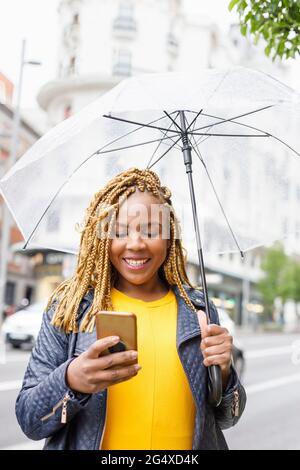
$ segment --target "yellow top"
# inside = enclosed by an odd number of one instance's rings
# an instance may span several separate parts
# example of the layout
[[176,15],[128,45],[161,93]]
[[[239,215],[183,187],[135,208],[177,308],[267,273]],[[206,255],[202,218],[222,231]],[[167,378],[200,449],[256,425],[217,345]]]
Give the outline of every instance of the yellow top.
[[135,313],[137,317],[138,345],[138,362],[142,367],[137,376],[127,381],[109,387],[107,404],[106,423],[101,449],[106,450],[152,450],[181,450],[191,450],[195,416],[195,406],[189,384],[176,349],[177,305],[176,297],[171,289],[162,299],[148,302],[130,297],[114,288],[112,292],[112,303],[115,311],[127,311]]

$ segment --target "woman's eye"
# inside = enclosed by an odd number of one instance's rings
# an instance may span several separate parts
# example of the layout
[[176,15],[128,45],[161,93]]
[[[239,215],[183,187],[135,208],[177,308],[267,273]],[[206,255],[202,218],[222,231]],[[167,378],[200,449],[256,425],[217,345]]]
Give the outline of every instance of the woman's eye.
[[126,238],[127,236],[127,232],[116,232],[116,238]]
[[144,236],[146,238],[157,238],[159,235],[159,231],[160,230],[154,229],[150,231],[146,231],[142,232],[142,236]]

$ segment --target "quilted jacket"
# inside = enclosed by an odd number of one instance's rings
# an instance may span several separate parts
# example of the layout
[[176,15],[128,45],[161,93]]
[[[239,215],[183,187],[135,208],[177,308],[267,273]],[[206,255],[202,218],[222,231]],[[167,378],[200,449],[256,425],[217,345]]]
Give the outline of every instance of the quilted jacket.
[[[16,416],[23,431],[30,439],[37,440],[46,439],[44,449],[63,450],[99,450],[105,424],[107,390],[93,394],[76,393],[68,388],[65,378],[68,365],[75,357],[87,349],[96,339],[96,333],[78,333],[66,334],[50,324],[55,308],[55,302],[44,315],[41,329],[26,370],[21,390],[16,400]],[[188,379],[196,406],[196,414],[193,438],[193,450],[216,449],[228,449],[222,430],[235,425],[242,414],[246,403],[246,395],[234,369],[232,368],[229,382],[219,407],[213,409],[207,402],[207,370],[203,363],[203,358],[200,347],[201,334],[197,317],[180,295],[178,287],[172,287],[176,296],[178,305],[176,349]],[[197,309],[204,308],[203,293],[186,286],[187,294]],[[93,291],[89,291],[81,302],[78,314],[79,323],[88,310],[93,297]],[[210,306],[213,323],[219,323],[217,311],[212,302]]]

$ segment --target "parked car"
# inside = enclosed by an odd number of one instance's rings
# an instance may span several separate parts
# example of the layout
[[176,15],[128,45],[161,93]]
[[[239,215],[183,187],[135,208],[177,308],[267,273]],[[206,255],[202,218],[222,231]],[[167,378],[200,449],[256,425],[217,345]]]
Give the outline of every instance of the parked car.
[[43,302],[35,303],[23,309],[18,311],[7,318],[5,320],[2,327],[1,333],[4,337],[6,342],[12,345],[13,348],[20,348],[21,346],[26,344],[34,346],[42,323],[42,316],[47,302]]
[[233,350],[232,352],[234,365],[240,379],[242,379],[245,367],[245,358],[242,345],[235,337],[236,330],[235,329],[235,323],[230,317],[226,310],[222,309],[223,308],[218,308],[218,312],[220,321],[220,324],[228,330],[230,334],[233,338]]

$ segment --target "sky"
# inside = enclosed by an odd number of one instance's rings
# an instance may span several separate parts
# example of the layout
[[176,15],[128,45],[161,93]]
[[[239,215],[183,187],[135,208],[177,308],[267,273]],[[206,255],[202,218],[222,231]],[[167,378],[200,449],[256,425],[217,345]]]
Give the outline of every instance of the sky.
[[0,71],[15,83],[17,82],[20,63],[21,47],[22,39],[26,39],[26,60],[36,60],[42,62],[42,66],[36,66],[26,65],[24,68],[24,75],[22,99],[22,108],[29,108],[36,107],[36,95],[40,87],[49,80],[55,77],[56,71],[57,43],[58,30],[57,25],[57,7],[60,0],[0,0]]
[[[27,65],[24,70],[22,101],[22,108],[37,108],[36,96],[42,85],[56,76],[58,41],[57,11],[59,0],[0,0],[0,71],[15,83],[17,83],[22,39],[26,39],[26,60],[37,60],[42,62],[42,66],[33,66]],[[190,18],[200,18],[207,15],[221,23],[228,22],[230,17],[228,10],[228,0],[210,0],[209,2],[197,0],[184,0],[189,13]]]

